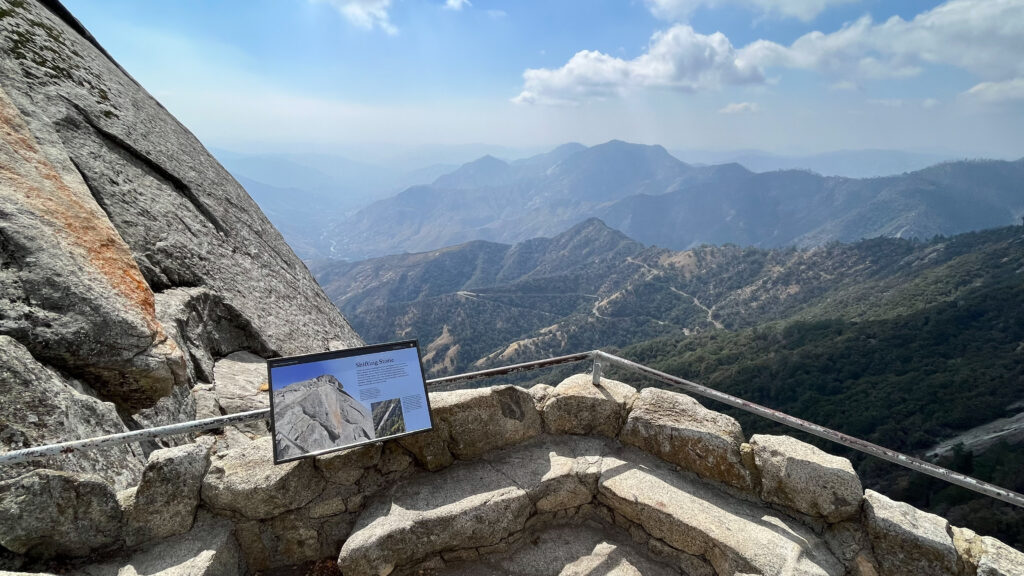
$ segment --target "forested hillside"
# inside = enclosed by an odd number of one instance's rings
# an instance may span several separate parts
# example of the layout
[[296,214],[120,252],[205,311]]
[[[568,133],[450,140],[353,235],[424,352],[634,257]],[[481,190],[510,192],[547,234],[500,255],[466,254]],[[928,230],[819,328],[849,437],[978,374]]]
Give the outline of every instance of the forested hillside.
[[[422,254],[396,256],[323,268],[316,274],[326,290],[368,342],[418,336],[429,374],[435,376],[598,348],[611,349],[628,358],[900,451],[922,454],[937,443],[979,425],[1020,412],[1024,398],[1024,228],[1017,226],[921,241],[881,237],[852,244],[831,243],[811,250],[703,246],[683,253],[640,245],[594,219],[551,239],[537,239],[513,246],[478,242]],[[1013,509],[851,454],[866,479],[889,493],[1024,546],[1024,519]],[[1022,491],[1024,464],[1013,446],[997,443],[982,454],[954,452],[945,463]],[[784,432],[773,424],[734,412],[752,430]]]

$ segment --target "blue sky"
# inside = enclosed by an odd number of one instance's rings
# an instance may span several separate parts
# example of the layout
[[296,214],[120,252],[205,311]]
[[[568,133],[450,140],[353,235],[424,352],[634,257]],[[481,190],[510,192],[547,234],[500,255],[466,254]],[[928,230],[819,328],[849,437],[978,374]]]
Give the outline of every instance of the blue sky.
[[682,149],[758,149],[782,153],[807,153],[840,149],[885,148],[944,151],[967,156],[1024,157],[1024,0],[883,1],[879,0],[256,0],[210,2],[196,0],[65,0],[66,5],[129,72],[210,147],[247,151],[350,151],[359,147],[481,143],[540,149],[572,140],[592,144],[615,138]]

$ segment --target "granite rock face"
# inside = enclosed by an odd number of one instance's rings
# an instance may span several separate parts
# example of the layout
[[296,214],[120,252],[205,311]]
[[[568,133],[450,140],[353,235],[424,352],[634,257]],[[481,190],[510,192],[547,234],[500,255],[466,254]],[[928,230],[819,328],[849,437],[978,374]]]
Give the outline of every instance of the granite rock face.
[[[20,343],[52,382],[117,405],[119,416],[129,428],[153,426],[195,418],[197,397],[190,392],[199,383],[213,384],[215,360],[242,350],[264,357],[350,347],[362,343],[255,203],[194,137],[108,55],[72,15],[55,0],[0,0],[0,309],[0,334]],[[116,430],[116,423],[98,415],[89,427],[75,424],[85,408],[70,408],[69,394],[53,392],[51,407],[69,416],[52,422],[45,433],[15,419],[17,429],[4,436],[5,444],[51,442]],[[98,471],[120,488],[138,479],[144,455],[124,455],[124,465]],[[163,442],[164,447],[189,441],[184,437]],[[161,446],[149,443],[146,452]]]
[[[37,362],[26,348],[9,336],[0,336],[0,451],[11,451],[61,441],[128,432],[112,403],[104,402],[75,388],[70,380]],[[140,477],[146,458],[137,444],[97,451],[80,451],[69,454],[49,457],[37,463],[50,469],[98,475],[118,490],[134,485]],[[15,478],[29,471],[33,466],[26,464],[0,466],[0,480]]]
[[122,513],[116,495],[109,485],[94,477],[47,470],[37,470],[21,477],[0,483],[0,545],[16,553],[31,557],[46,558],[57,556],[85,556],[96,551],[116,547],[122,540]]
[[275,440],[279,458],[288,458],[350,444],[375,439],[372,415],[368,409],[345,391],[343,384],[329,373],[314,378],[290,384],[274,390]]

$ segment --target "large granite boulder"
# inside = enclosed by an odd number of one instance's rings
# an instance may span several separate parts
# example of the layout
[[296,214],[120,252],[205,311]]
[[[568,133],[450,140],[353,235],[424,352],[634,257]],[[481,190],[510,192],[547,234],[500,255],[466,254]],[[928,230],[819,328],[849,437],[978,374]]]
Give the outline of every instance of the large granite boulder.
[[209,465],[209,448],[199,444],[189,444],[178,447],[158,450],[151,454],[139,484],[125,511],[125,541],[130,548],[142,543],[184,533],[191,529],[199,503],[202,480]]
[[880,576],[940,576],[957,574],[957,552],[952,539],[948,521],[938,516],[920,510],[908,504],[894,501],[872,490],[866,490],[864,497],[864,520],[880,570]]
[[581,374],[567,378],[552,390],[548,391],[540,406],[546,430],[552,433],[565,434],[592,434],[614,437],[619,433],[636,392],[634,388],[621,382],[602,378],[597,386],[593,385],[592,376]]
[[47,558],[55,556],[85,556],[97,551],[113,548],[122,542],[122,514],[116,495],[110,486],[96,477],[48,470],[37,470],[18,478],[0,482],[0,545],[15,553],[32,557]]
[[789,507],[807,515],[824,518],[830,522],[838,522],[859,515],[863,492],[860,480],[848,459],[831,455],[811,445],[787,436],[754,435],[750,441],[761,482],[761,495],[764,500]]
[[743,463],[741,449],[744,439],[741,425],[731,417],[705,408],[689,396],[656,388],[645,388],[637,396],[620,435],[621,442],[635,446],[704,477],[726,483],[739,488],[749,489],[751,485],[750,475]]
[[[22,344],[10,337],[0,335],[0,417],[0,451],[10,451],[64,441],[127,432],[127,428],[119,417],[115,406],[87,394],[81,384],[63,377],[55,371],[37,362]],[[0,480],[15,478],[39,466],[59,470],[97,475],[119,491],[138,483],[146,458],[137,444],[94,451],[78,451],[68,454],[47,457],[33,462],[0,467]]]
[[1012,576],[1024,573],[1024,553],[1009,546],[993,538],[979,535],[969,529],[953,527],[952,531],[954,544],[964,565],[964,573],[976,576]]
[[317,472],[312,460],[307,459],[274,466],[270,437],[265,437],[214,456],[203,482],[201,493],[203,503],[212,510],[236,515],[251,519],[266,519],[306,505],[323,491],[325,484],[323,477]]

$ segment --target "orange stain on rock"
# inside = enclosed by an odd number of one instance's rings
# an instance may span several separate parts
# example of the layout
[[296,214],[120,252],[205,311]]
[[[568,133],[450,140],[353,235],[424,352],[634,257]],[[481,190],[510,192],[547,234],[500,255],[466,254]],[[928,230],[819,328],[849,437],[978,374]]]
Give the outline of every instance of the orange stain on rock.
[[23,117],[4,92],[0,88],[0,136],[5,147],[24,162],[19,165],[0,164],[0,186],[20,193],[25,206],[31,209],[37,216],[50,222],[54,231],[71,250],[84,257],[93,271],[103,278],[111,288],[122,296],[130,310],[140,316],[157,341],[167,339],[156,317],[154,296],[122,238],[90,195],[84,182],[78,183],[77,191],[57,172],[32,134]]

